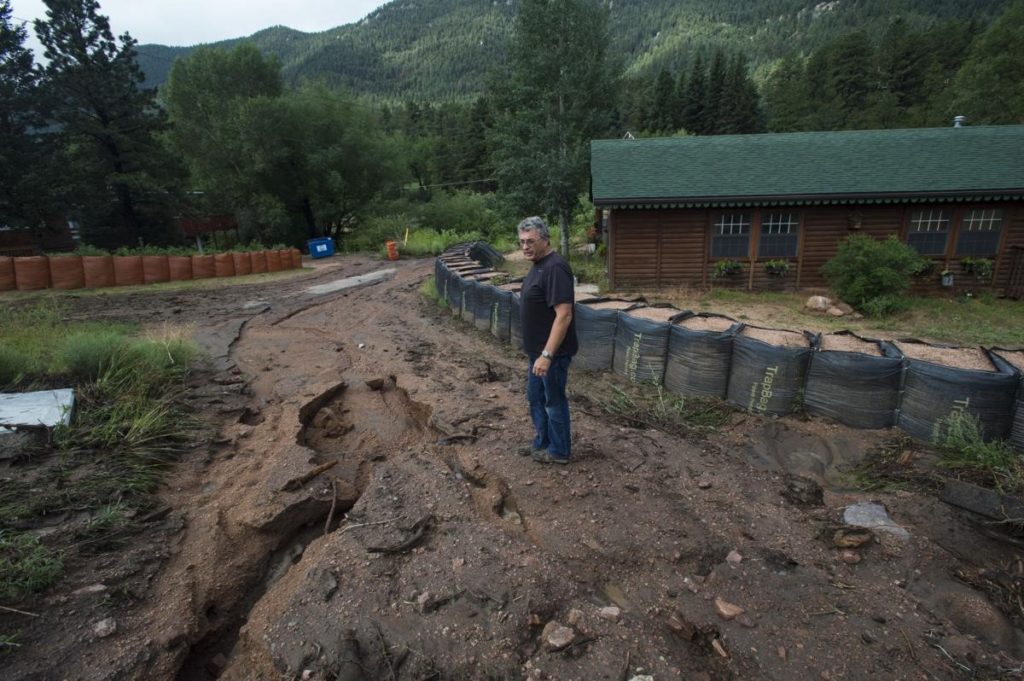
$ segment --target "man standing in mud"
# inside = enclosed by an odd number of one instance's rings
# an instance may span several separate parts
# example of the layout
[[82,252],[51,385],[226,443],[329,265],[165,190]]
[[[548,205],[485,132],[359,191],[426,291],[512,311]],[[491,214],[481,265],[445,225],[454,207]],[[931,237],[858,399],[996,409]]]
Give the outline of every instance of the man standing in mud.
[[524,280],[520,296],[520,313],[524,349],[529,358],[527,397],[535,433],[531,448],[523,448],[522,453],[530,453],[536,462],[567,464],[571,455],[571,433],[569,408],[566,392],[569,365],[578,348],[578,344],[573,317],[574,293],[574,278],[568,263],[550,247],[550,230],[544,220],[537,216],[524,219],[518,226],[519,243],[525,257],[534,264]]

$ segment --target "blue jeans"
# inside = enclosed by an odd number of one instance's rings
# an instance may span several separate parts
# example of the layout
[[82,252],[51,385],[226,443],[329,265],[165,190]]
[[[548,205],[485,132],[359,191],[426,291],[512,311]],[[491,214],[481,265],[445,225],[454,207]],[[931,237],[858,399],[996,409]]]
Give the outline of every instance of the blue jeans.
[[566,391],[571,356],[557,356],[552,358],[550,369],[544,377],[538,377],[532,373],[533,364],[540,355],[530,353],[527,386],[527,397],[535,432],[533,443],[533,449],[547,450],[552,456],[568,459],[571,454],[571,435],[569,406]]

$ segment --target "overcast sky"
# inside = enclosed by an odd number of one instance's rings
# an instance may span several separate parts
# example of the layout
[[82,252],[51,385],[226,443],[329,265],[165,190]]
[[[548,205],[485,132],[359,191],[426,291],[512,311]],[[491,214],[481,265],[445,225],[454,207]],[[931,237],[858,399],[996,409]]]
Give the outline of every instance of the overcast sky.
[[[386,4],[386,0],[100,0],[100,13],[108,17],[115,36],[128,32],[141,43],[155,43],[173,46],[187,46],[246,36],[273,25],[282,25],[305,32],[317,32],[358,21],[379,6]],[[10,0],[15,21],[28,21],[29,47],[38,47],[31,20],[45,18],[45,6],[42,0]]]

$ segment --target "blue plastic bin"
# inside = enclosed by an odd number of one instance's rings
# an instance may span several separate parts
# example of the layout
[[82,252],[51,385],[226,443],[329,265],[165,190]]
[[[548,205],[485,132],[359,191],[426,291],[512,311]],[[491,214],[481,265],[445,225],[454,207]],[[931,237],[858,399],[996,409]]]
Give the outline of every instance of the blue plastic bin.
[[329,237],[321,237],[323,238],[312,239],[307,241],[308,250],[311,257],[315,259],[331,256],[335,254],[335,248],[333,239]]

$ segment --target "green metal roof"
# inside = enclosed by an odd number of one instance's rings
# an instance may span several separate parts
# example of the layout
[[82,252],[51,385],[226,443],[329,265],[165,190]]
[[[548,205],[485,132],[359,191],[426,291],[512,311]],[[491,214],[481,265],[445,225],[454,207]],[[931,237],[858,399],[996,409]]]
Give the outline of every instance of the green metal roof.
[[592,196],[595,204],[646,207],[730,205],[864,203],[952,200],[1004,200],[1024,197],[1024,125],[990,126],[681,137],[626,140],[596,140],[591,143]]

